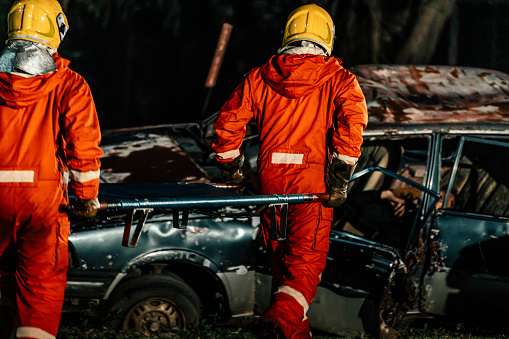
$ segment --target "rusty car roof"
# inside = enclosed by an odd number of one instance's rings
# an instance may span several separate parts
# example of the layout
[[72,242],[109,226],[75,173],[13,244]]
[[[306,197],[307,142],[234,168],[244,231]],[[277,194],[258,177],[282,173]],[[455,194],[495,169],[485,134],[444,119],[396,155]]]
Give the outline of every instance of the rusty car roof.
[[414,130],[419,129],[478,129],[509,130],[509,75],[501,72],[481,68],[446,66],[359,65],[348,69],[356,75],[365,95],[369,113],[368,131],[373,130],[393,129],[400,130],[410,129]]

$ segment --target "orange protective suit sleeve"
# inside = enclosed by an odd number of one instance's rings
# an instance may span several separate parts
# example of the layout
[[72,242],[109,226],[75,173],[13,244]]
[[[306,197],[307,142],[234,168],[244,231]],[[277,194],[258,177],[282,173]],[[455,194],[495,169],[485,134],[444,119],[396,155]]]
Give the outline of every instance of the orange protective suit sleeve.
[[212,145],[217,154],[216,159],[220,162],[232,162],[236,154],[241,154],[240,149],[243,140],[246,134],[246,124],[253,118],[252,101],[250,87],[247,75],[236,88],[227,102],[223,106],[214,124],[217,135],[217,141]]
[[68,79],[74,83],[64,100],[63,107],[63,130],[65,130],[66,154],[67,162],[70,172],[70,187],[72,191],[79,199],[88,200],[97,197],[100,179],[100,158],[103,153],[99,146],[101,139],[100,128],[95,105],[93,99],[89,86],[83,78],[72,71]]
[[367,125],[368,117],[366,104],[364,95],[356,78],[351,76],[342,91],[336,99],[336,109],[334,118],[335,130],[332,138],[336,153],[354,158],[359,158],[361,153],[360,148],[363,141],[362,134]]

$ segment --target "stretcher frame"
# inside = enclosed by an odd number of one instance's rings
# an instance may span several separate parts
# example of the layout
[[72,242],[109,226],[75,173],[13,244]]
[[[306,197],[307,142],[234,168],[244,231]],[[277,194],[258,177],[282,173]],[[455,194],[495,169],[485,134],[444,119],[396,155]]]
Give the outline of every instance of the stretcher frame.
[[[121,212],[126,214],[122,243],[123,247],[136,247],[149,215],[154,210],[162,210],[171,211],[173,215],[173,227],[179,229],[186,229],[190,210],[195,209],[206,209],[222,207],[256,207],[256,211],[249,216],[253,216],[268,207],[271,226],[270,236],[272,240],[282,241],[286,239],[286,234],[288,211],[288,204],[295,204],[328,201],[331,196],[327,193],[286,194],[278,195],[246,195],[230,192],[242,186],[198,183],[200,184],[192,184],[194,188],[199,185],[210,190],[211,185],[218,195],[180,196],[171,196],[173,192],[168,192],[169,197],[151,197],[146,195],[135,198],[131,197],[101,198],[101,189],[99,194],[100,204],[100,210],[104,212]],[[81,209],[78,203],[71,204],[71,209]],[[184,188],[190,184],[174,184]],[[279,210],[279,223],[277,216],[277,210]],[[106,184],[110,186],[123,184]],[[132,229],[136,222],[134,232]],[[138,184],[141,188],[144,184]]]

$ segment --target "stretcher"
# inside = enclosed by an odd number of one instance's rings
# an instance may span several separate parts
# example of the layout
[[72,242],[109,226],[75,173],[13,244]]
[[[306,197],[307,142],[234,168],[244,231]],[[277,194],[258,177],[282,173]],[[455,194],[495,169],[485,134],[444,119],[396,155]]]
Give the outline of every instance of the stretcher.
[[[101,184],[99,191],[100,210],[109,213],[126,213],[122,245],[126,247],[135,247],[150,212],[157,210],[171,210],[173,217],[173,227],[182,229],[186,228],[190,211],[204,211],[226,207],[247,207],[255,212],[250,214],[250,216],[257,214],[264,208],[268,208],[271,221],[271,239],[281,241],[286,239],[286,233],[288,210],[288,204],[294,204],[327,201],[329,197],[329,193],[314,193],[271,195],[246,195],[237,193],[233,190],[240,188],[233,185],[198,183],[185,184],[171,183],[116,183],[114,184]],[[71,203],[71,210],[80,208],[79,204]],[[137,218],[136,226],[132,232],[133,224]],[[280,216],[279,221],[276,217],[277,210]],[[239,213],[230,216],[243,216]]]

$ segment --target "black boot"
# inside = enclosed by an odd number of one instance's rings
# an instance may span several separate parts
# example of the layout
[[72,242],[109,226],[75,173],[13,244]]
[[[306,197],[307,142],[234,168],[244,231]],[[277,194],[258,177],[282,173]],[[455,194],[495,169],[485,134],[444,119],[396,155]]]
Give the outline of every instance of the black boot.
[[261,339],[285,339],[285,337],[282,332],[281,330],[276,323],[268,321],[260,321],[257,326],[256,333],[257,337]]

